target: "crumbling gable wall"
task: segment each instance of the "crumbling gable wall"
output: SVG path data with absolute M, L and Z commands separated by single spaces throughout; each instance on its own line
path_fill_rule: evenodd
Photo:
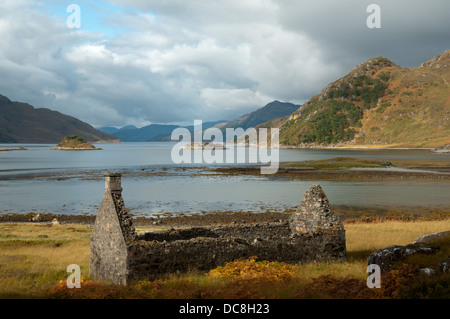
M 106 281 L 124 285 L 144 279 L 152 279 L 162 274 L 186 272 L 192 270 L 207 271 L 238 258 L 256 256 L 261 260 L 281 261 L 291 263 L 332 260 L 346 260 L 345 231 L 335 212 L 329 204 L 323 191 L 319 185 L 313 185 L 305 194 L 302 202 L 297 210 L 288 221 L 282 222 L 224 226 L 212 228 L 196 227 L 187 229 L 171 230 L 160 232 L 152 232 L 136 235 L 130 219 L 126 216 L 121 195 L 120 176 L 108 174 L 106 178 L 105 194 L 96 221 L 91 239 L 91 275 L 94 280 Z
M 90 274 L 95 280 L 120 284 L 127 284 L 127 251 L 128 243 L 134 240 L 134 230 L 130 219 L 126 217 L 122 197 L 121 178 L 121 174 L 105 174 L 105 191 L 95 222 L 90 242 Z

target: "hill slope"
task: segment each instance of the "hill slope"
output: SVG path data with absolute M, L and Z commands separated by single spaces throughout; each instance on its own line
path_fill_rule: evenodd
M 373 58 L 355 67 L 349 74 L 325 87 L 322 91 L 289 116 L 264 123 L 259 127 L 280 127 L 280 144 L 299 147 L 335 145 L 343 146 L 352 145 L 364 146 L 373 145 L 388 147 L 437 147 L 450 142 L 450 50 L 415 68 L 403 68 L 383 57 Z
M 116 137 L 97 130 L 92 126 L 73 117 L 54 111 L 44 108 L 35 108 L 29 104 L 17 102 L 13 102 L 3 95 L 0 95 L 0 143 L 58 143 L 64 136 L 77 134 L 86 140 L 92 142 L 99 140 L 114 140 Z
M 251 113 L 242 116 L 232 121 L 220 124 L 215 126 L 221 129 L 232 128 L 243 128 L 244 130 L 251 127 L 255 127 L 260 124 L 264 123 L 273 119 L 283 117 L 291 114 L 301 106 L 295 104 L 282 102 L 278 101 L 274 101 L 269 103 L 263 107 Z

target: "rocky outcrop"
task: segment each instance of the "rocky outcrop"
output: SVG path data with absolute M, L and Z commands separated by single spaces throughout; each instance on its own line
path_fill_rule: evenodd
M 373 264 L 377 264 L 380 268 L 381 272 L 386 272 L 394 265 L 398 262 L 405 260 L 409 256 L 417 254 L 432 254 L 436 252 L 436 248 L 429 247 L 423 246 L 410 245 L 404 246 L 393 245 L 377 251 L 371 254 L 368 259 L 368 265 Z
M 427 244 L 444 238 L 450 235 L 450 231 L 443 232 L 440 232 L 424 235 L 417 238 L 412 244 L 404 246 L 394 245 L 377 251 L 371 254 L 368 259 L 368 265 L 373 264 L 380 266 L 381 272 L 385 272 L 389 270 L 397 263 L 405 260 L 407 257 L 418 254 L 423 254 L 430 255 L 439 251 L 439 248 Z M 436 267 L 443 272 L 449 272 L 449 268 L 450 256 L 449 258 L 440 262 Z M 423 268 L 420 273 L 428 274 L 432 274 L 434 270 L 433 271 L 425 270 L 429 268 Z
M 440 147 L 432 149 L 431 152 L 436 153 L 450 153 L 450 144 L 445 144 L 447 145 L 444 145 Z
M 439 262 L 438 266 L 441 272 L 442 271 L 444 273 L 450 273 L 450 255 L 448 258 Z
M 438 232 L 424 235 L 417 238 L 412 244 L 426 243 L 440 239 L 450 235 L 450 231 L 445 231 L 443 232 Z

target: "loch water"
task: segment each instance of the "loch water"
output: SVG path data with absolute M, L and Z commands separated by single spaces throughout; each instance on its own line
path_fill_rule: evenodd
M 96 214 L 104 192 L 104 172 L 125 172 L 122 179 L 123 195 L 126 207 L 134 214 L 140 216 L 150 216 L 167 212 L 176 213 L 194 213 L 216 211 L 260 211 L 289 209 L 299 204 L 306 189 L 316 181 L 293 180 L 277 178 L 270 175 L 252 176 L 225 176 L 205 174 L 199 169 L 179 170 L 183 167 L 206 167 L 214 165 L 246 165 L 227 163 L 174 163 L 171 156 L 175 142 L 148 143 L 115 143 L 95 144 L 103 150 L 95 151 L 56 151 L 50 149 L 55 145 L 43 144 L 2 144 L 0 148 L 25 147 L 25 151 L 14 151 L 0 152 L 0 214 L 22 213 L 85 214 Z M 415 179 L 400 181 L 319 181 L 332 205 L 347 207 L 368 207 L 384 209 L 391 207 L 423 207 L 445 209 L 450 208 L 450 184 L 444 181 Z M 450 158 L 449 154 L 434 154 L 427 150 L 354 150 L 332 149 L 323 150 L 313 149 L 281 149 L 279 155 L 280 161 L 296 161 L 315 160 L 339 157 L 348 157 L 390 160 L 399 159 L 436 159 Z M 143 174 L 151 171 L 155 174 Z

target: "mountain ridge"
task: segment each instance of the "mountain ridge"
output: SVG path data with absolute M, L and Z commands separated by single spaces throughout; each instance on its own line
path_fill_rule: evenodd
M 109 133 L 115 136 L 124 142 L 140 142 L 167 141 L 171 141 L 171 135 L 173 130 L 177 128 L 186 128 L 190 131 L 195 130 L 193 125 L 186 126 L 167 124 L 151 124 L 140 128 L 130 125 L 128 125 L 114 131 L 112 127 L 103 127 L 98 129 L 113 132 Z M 209 128 L 224 121 L 214 121 L 210 122 L 206 122 L 202 123 L 203 129 Z
M 96 129 L 87 123 L 76 118 L 47 108 L 35 108 L 31 105 L 27 103 L 12 101 L 5 96 L 0 94 L 0 142 L 5 143 L 58 143 L 64 136 L 76 134 L 90 142 L 94 142 L 100 140 L 110 141 L 116 139 L 116 137 L 100 131 Z
M 278 127 L 280 131 L 280 145 L 284 147 L 333 147 L 337 146 L 392 147 L 411 147 L 434 148 L 450 143 L 450 92 L 449 88 L 450 76 L 450 49 L 441 54 L 415 68 L 404 68 L 383 57 L 372 58 L 354 67 L 347 75 L 330 83 L 298 109 L 288 116 L 263 123 L 258 127 Z
M 293 112 L 301 106 L 292 103 L 286 102 L 282 102 L 275 100 L 262 107 L 250 113 L 244 115 L 236 119 L 229 122 L 221 123 L 215 126 L 223 131 L 227 128 L 242 128 L 245 130 L 251 127 L 255 127 L 270 120 L 277 118 L 283 117 Z

